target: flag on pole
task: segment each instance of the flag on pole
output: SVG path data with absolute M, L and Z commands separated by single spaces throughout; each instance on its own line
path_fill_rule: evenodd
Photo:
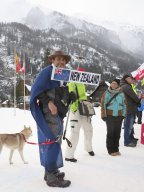
M 15 61 L 16 69 L 16 73 L 20 73 L 19 72 L 21 68 L 20 61 L 18 54 L 16 52 L 15 57 Z
M 25 73 L 26 65 L 25 60 L 25 56 L 24 54 L 23 61 L 23 65 L 21 69 L 23 75 Z
M 137 80 L 140 80 L 144 78 L 144 62 L 139 68 L 131 73 L 133 77 Z

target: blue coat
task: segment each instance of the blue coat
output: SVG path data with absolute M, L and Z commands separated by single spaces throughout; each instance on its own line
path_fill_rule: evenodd
M 113 95 L 108 89 L 103 95 L 101 101 L 101 115 L 102 117 L 106 117 L 107 115 L 116 116 L 121 116 L 125 117 L 126 115 L 126 103 L 124 93 L 120 92 L 119 93 L 109 104 L 106 108 L 106 105 L 109 101 Z
M 144 109 L 144 99 L 141 99 L 141 104 L 138 108 L 138 111 L 143 111 Z
M 48 140 L 52 140 L 52 141 L 56 139 L 54 135 L 52 133 L 38 105 L 37 101 L 37 97 L 38 95 L 46 90 L 52 89 L 58 87 L 60 87 L 60 82 L 52 80 L 51 81 L 52 66 L 48 66 L 40 73 L 32 87 L 31 93 L 30 104 L 30 108 L 32 115 L 35 120 L 37 124 L 38 132 L 38 139 L 39 143 L 44 142 Z M 39 145 L 40 157 L 41 165 L 44 166 L 47 171 L 52 171 L 57 169 L 63 166 L 63 160 L 62 156 L 61 147 L 60 143 L 52 143 L 54 144 L 46 145 Z M 61 134 L 63 130 L 62 121 L 58 115 L 59 125 L 59 131 Z

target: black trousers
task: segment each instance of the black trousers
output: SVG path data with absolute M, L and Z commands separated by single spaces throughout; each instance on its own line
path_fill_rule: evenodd
M 136 113 L 138 120 L 137 118 L 137 123 L 140 124 L 142 124 L 142 111 L 137 111 L 137 115 Z
M 108 116 L 106 119 L 107 131 L 106 142 L 106 146 L 109 154 L 116 152 L 119 152 L 119 142 L 121 130 L 122 122 L 123 121 L 123 117 L 119 116 L 116 117 L 112 116 Z

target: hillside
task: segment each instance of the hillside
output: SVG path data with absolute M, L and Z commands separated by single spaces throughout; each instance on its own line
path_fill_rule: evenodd
M 47 48 L 51 52 L 54 50 L 59 49 L 63 50 L 69 53 L 72 57 L 70 64 L 75 70 L 79 64 L 87 70 L 85 71 L 100 73 L 102 74 L 102 79 L 109 79 L 113 76 L 121 76 L 126 72 L 130 72 L 136 69 L 139 63 L 142 63 L 142 60 L 137 57 L 137 55 L 132 55 L 124 51 L 118 44 L 120 44 L 120 40 L 116 34 L 104 28 L 90 23 L 84 22 L 83 24 L 83 28 L 76 28 L 76 26 L 66 22 L 63 26 L 59 31 L 53 28 L 41 29 L 33 29 L 24 24 L 13 22 L 15 23 L 0 23 L 0 63 L 1 67 L 0 72 L 0 81 L 1 85 L 0 92 L 2 98 L 6 98 L 8 94 L 9 97 L 13 91 L 14 71 L 15 67 L 14 62 L 14 54 L 15 50 L 19 53 L 19 57 L 23 60 L 23 52 L 25 52 L 26 68 L 26 78 L 31 84 L 39 72 L 45 66 L 44 62 L 45 52 Z M 78 56 L 84 57 L 79 61 Z M 19 76 L 18 80 L 23 76 Z M 53 14 L 60 15 L 54 12 Z M 63 14 L 59 16 L 64 17 Z M 60 18 L 59 22 L 62 20 Z

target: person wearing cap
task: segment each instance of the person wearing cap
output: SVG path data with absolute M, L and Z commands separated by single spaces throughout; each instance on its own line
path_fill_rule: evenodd
M 109 155 L 114 156 L 121 155 L 121 153 L 119 151 L 119 143 L 121 131 L 122 122 L 126 115 L 126 102 L 125 97 L 120 88 L 120 80 L 118 79 L 113 79 L 110 85 L 111 86 L 106 90 L 102 96 L 101 101 L 101 117 L 106 123 L 107 129 L 106 144 L 107 150 Z
M 135 115 L 136 113 L 141 100 L 134 91 L 132 85 L 135 81 L 131 74 L 125 74 L 121 80 L 121 86 L 122 90 L 125 95 L 127 103 L 127 114 L 124 123 L 124 146 L 131 147 L 136 147 L 136 142 L 134 141 L 133 140 L 131 136 L 132 134 L 134 121 L 135 119 Z
M 71 104 L 70 109 L 70 126 L 71 132 L 69 140 L 71 141 L 72 145 L 72 147 L 71 148 L 67 147 L 66 150 L 65 156 L 65 160 L 71 162 L 77 162 L 77 160 L 74 156 L 78 142 L 79 139 L 80 129 L 83 128 L 84 134 L 84 139 L 85 149 L 90 156 L 94 156 L 95 154 L 92 147 L 92 143 L 93 129 L 91 122 L 91 118 L 90 116 L 86 116 L 80 115 L 78 107 L 78 100 L 86 100 L 88 99 L 86 95 L 86 88 L 84 84 L 80 83 L 75 83 L 71 82 L 67 85 L 69 86 L 69 90 L 70 92 L 73 91 L 77 96 L 77 97 L 76 101 Z M 81 71 L 85 71 L 85 69 L 83 68 L 79 68 L 76 70 Z
M 48 186 L 55 187 L 67 187 L 72 183 L 68 180 L 64 180 L 65 173 L 59 171 L 59 168 L 63 167 L 63 160 L 61 148 L 61 140 L 63 132 L 63 118 L 65 117 L 68 110 L 68 106 L 71 98 L 69 96 L 68 88 L 63 86 L 60 81 L 51 80 L 52 68 L 57 67 L 64 68 L 66 64 L 70 61 L 71 57 L 63 52 L 61 51 L 56 51 L 48 57 L 50 65 L 43 69 L 36 79 L 33 85 L 31 90 L 30 107 L 31 112 L 37 124 L 38 134 L 38 139 L 39 143 L 45 143 L 49 141 L 52 143 L 50 144 L 39 144 L 39 149 L 41 165 L 44 167 L 45 171 L 44 179 Z M 67 92 L 67 101 L 63 102 L 63 95 L 65 96 Z
M 136 120 L 136 116 L 138 119 L 138 124 L 141 124 L 142 114 L 142 112 L 137 109 L 137 111 L 135 115 L 135 118 L 134 123 L 137 123 L 135 122 Z M 136 79 L 134 78 L 133 77 L 134 83 L 131 84 L 133 90 L 139 98 L 141 98 L 141 94 L 138 94 L 138 92 L 136 86 Z M 131 137 L 132 143 L 133 141 L 136 145 L 139 139 L 134 137 L 135 133 L 134 130 L 134 126 L 133 126 L 130 137 Z

